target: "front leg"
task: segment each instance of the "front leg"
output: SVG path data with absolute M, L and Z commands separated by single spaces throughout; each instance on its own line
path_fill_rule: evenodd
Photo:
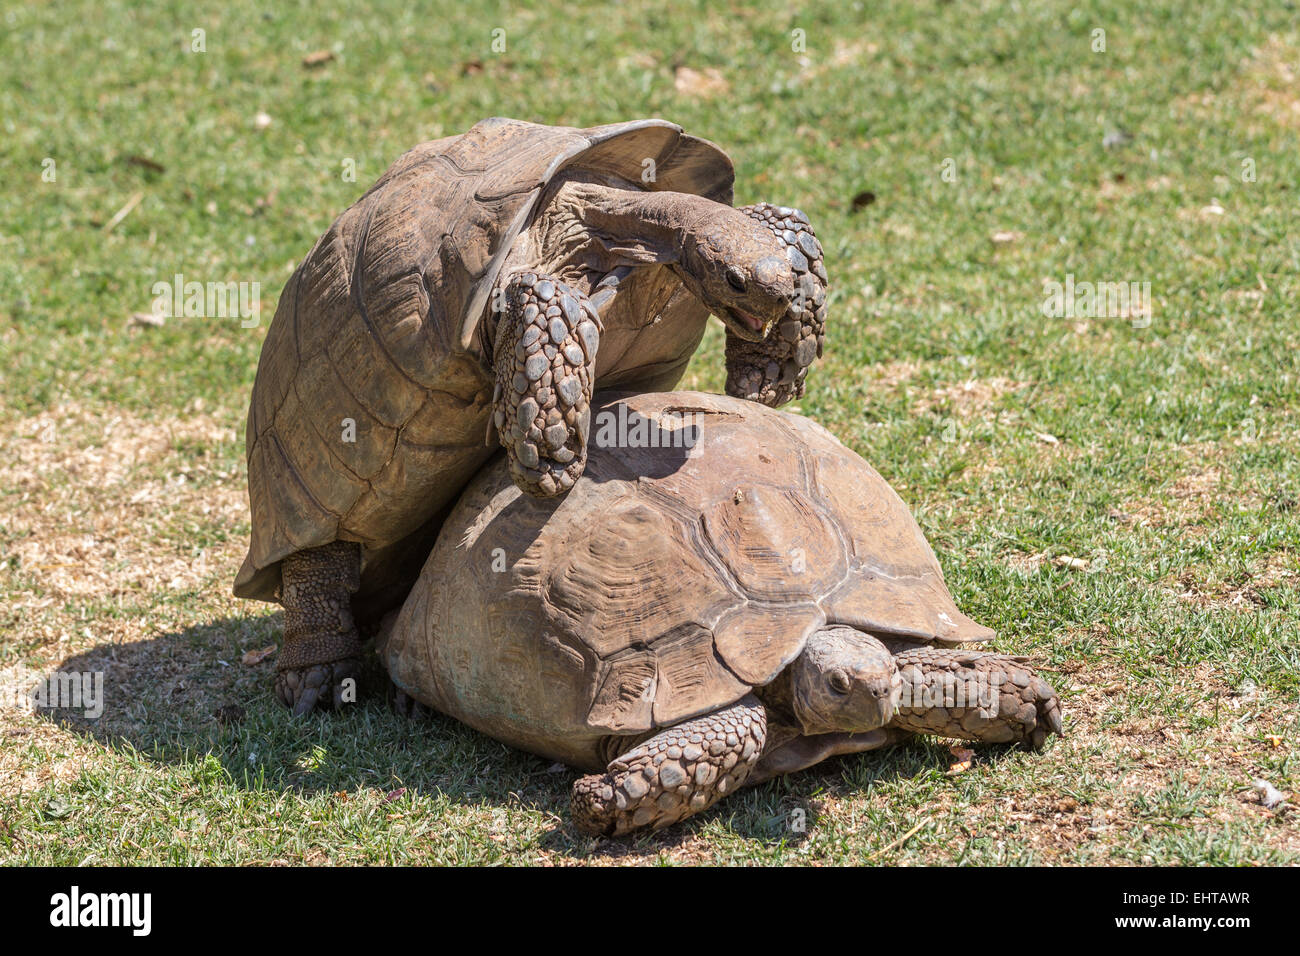
M 903 682 L 902 700 L 890 728 L 991 743 L 1025 743 L 1037 750 L 1052 733 L 1063 734 L 1061 710 L 1056 691 L 1019 657 L 925 646 L 896 654 L 896 663 Z
M 795 275 L 796 292 L 787 316 L 780 321 L 766 339 L 758 342 L 748 341 L 728 331 L 726 341 L 727 394 L 775 407 L 804 395 L 805 379 L 812 362 L 822 355 L 827 307 L 828 278 L 823 261 L 823 251 L 806 216 L 800 210 L 760 203 L 740 210 L 772 231 L 781 242 Z
M 585 295 L 556 279 L 532 272 L 514 275 L 505 286 L 505 307 L 495 335 L 494 360 L 497 381 L 493 421 L 501 443 L 506 449 L 512 478 L 524 492 L 539 497 L 550 497 L 569 490 L 585 468 L 590 424 L 590 407 L 599 337 L 599 317 Z
M 347 692 L 349 680 L 353 689 L 358 675 L 361 644 L 351 611 L 351 597 L 360 584 L 360 546 L 354 542 L 339 541 L 287 555 L 282 562 L 281 602 L 284 608 L 284 642 L 277 659 L 276 695 L 297 717 L 316 709 L 336 709 L 350 701 Z
M 762 704 L 751 694 L 729 707 L 670 727 L 613 759 L 604 774 L 588 775 L 575 782 L 572 793 L 572 815 L 579 829 L 592 834 L 621 835 L 643 827 L 661 828 L 700 812 L 743 784 L 762 754 L 766 738 L 766 715 Z

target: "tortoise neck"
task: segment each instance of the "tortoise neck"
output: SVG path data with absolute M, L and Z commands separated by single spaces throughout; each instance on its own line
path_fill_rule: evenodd
M 793 707 L 793 694 L 791 683 L 790 668 L 786 667 L 770 682 L 763 686 L 754 688 L 754 692 L 768 709 L 782 720 L 788 723 L 795 723 Z
M 565 184 L 558 199 L 570 207 L 574 215 L 594 233 L 609 243 L 629 251 L 639 250 L 638 258 L 661 263 L 678 262 L 684 245 L 704 220 L 734 211 L 730 207 L 697 195 L 667 191 L 647 191 L 633 187 L 622 188 L 598 183 L 576 181 Z

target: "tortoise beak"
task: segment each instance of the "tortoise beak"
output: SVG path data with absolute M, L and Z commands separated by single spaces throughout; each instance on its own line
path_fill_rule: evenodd
M 764 339 L 772 324 L 771 320 L 766 322 L 754 315 L 732 307 L 724 307 L 724 312 L 719 317 L 734 331 L 743 338 L 754 341 L 760 341 Z
M 783 303 L 770 316 L 763 317 L 730 305 L 724 307 L 726 314 L 718 316 L 742 338 L 751 341 L 761 341 L 767 338 L 773 327 L 789 310 L 789 303 Z M 768 289 L 775 289 L 789 286 L 793 294 L 793 275 L 789 264 L 783 256 L 765 256 L 753 265 L 753 279 L 759 286 Z

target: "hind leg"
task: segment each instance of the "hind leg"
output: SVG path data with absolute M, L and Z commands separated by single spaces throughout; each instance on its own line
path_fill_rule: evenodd
M 743 784 L 761 755 L 766 739 L 766 714 L 760 702 L 751 695 L 729 707 L 670 727 L 610 761 L 606 773 L 583 777 L 573 785 L 572 814 L 577 827 L 591 834 L 620 835 L 646 827 L 661 828 L 704 810 Z
M 386 673 L 386 698 L 391 709 L 399 716 L 408 720 L 415 721 L 427 719 L 434 713 L 431 709 L 401 689 Z
M 348 689 L 356 690 L 361 644 L 351 612 L 351 597 L 360 584 L 360 545 L 340 541 L 288 555 L 282 562 L 281 602 L 284 608 L 284 643 L 277 660 L 276 695 L 297 717 L 316 709 L 335 709 L 350 701 Z
M 597 312 L 584 294 L 553 278 L 535 273 L 522 273 L 511 278 L 504 289 L 504 309 L 495 334 L 494 355 L 497 383 L 494 404 L 494 426 L 508 456 L 511 475 L 522 491 L 535 496 L 549 497 L 568 491 L 583 471 L 586 462 L 599 326 Z

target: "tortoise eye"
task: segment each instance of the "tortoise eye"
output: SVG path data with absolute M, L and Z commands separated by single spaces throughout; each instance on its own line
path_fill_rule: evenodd
M 851 689 L 849 680 L 842 670 L 837 669 L 828 674 L 828 684 L 833 693 L 840 695 L 847 695 Z
M 742 293 L 746 291 L 746 285 L 744 275 L 737 268 L 727 268 L 726 275 L 726 279 L 730 287 L 734 290 Z

